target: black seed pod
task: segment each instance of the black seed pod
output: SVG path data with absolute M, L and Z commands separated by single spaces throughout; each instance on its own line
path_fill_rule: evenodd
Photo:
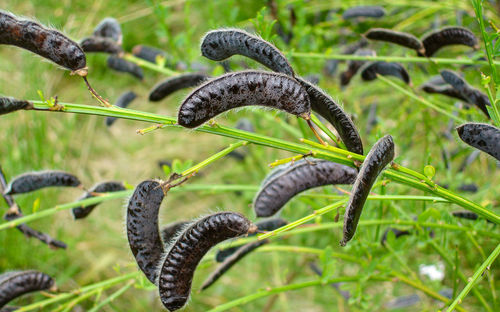
M 140 183 L 136 188 L 129 201 L 126 222 L 129 245 L 139 267 L 145 275 L 152 283 L 156 284 L 158 275 L 157 269 L 160 263 L 164 249 L 158 226 L 158 214 L 164 195 L 159 181 L 148 180 Z
M 112 55 L 108 57 L 107 62 L 107 66 L 110 68 L 120 72 L 124 72 L 129 73 L 135 77 L 141 80 L 143 79 L 143 72 L 142 68 L 137 65 L 136 64 L 115 56 Z
M 254 199 L 254 211 L 258 217 L 266 217 L 271 216 L 278 212 L 287 202 L 297 194 L 306 190 L 320 186 L 336 184 L 352 184 L 356 178 L 357 172 L 354 168 L 339 164 L 330 161 L 315 159 L 311 159 L 312 163 L 305 160 L 298 161 L 293 164 L 288 164 L 279 169 L 277 174 L 271 172 L 271 179 L 265 179 L 261 188 Z
M 204 217 L 187 228 L 182 233 L 172 245 L 165 258 L 160 270 L 158 281 L 159 291 L 160 297 L 164 306 L 170 311 L 174 311 L 183 307 L 186 303 L 189 297 L 194 272 L 199 262 L 208 251 L 215 245 L 227 239 L 255 232 L 256 228 L 250 221 L 240 214 L 231 212 L 221 212 Z
M 373 28 L 368 31 L 364 36 L 371 40 L 375 40 L 388 42 L 403 46 L 412 49 L 416 50 L 423 55 L 425 53 L 425 49 L 422 43 L 419 39 L 412 35 L 407 33 L 394 31 L 390 29 L 378 28 Z
M 51 170 L 44 171 L 32 172 L 22 174 L 12 179 L 4 193 L 10 195 L 31 192 L 42 188 L 59 186 L 64 187 L 77 187 L 81 185 L 80 180 L 75 176 L 67 172 Z
M 96 27 L 93 32 L 93 36 L 111 38 L 119 44 L 121 44 L 122 38 L 122 32 L 121 27 L 118 21 L 114 18 L 110 17 L 107 17 L 101 21 Z
M 500 129 L 488 124 L 476 123 L 467 123 L 457 127 L 457 131 L 460 138 L 463 142 L 492 156 L 498 160 L 500 160 Z
M 293 70 L 286 58 L 277 48 L 270 43 L 258 37 L 252 35 L 242 30 L 236 29 L 223 29 L 208 32 L 202 40 L 201 49 L 202 55 L 214 61 L 221 61 L 236 54 L 242 55 L 250 58 L 260 63 L 273 70 L 291 76 L 295 75 Z
M 343 247 L 351 240 L 355 233 L 364 204 L 373 184 L 382 170 L 394 157 L 394 143 L 391 135 L 387 135 L 377 141 L 366 157 L 356 178 L 356 180 L 352 189 L 350 199 L 346 209 L 344 217 L 343 238 L 340 243 Z
M 370 64 L 363 69 L 361 76 L 364 81 L 369 81 L 373 80 L 377 78 L 377 74 L 385 76 L 388 75 L 396 77 L 403 81 L 407 84 L 411 84 L 410 78 L 408 73 L 402 65 L 398 63 L 377 61 Z
M 456 211 L 452 212 L 452 214 L 454 217 L 466 219 L 471 220 L 476 220 L 478 219 L 478 215 L 476 213 L 469 211 L 466 210 L 462 211 Z
M 118 45 L 116 41 L 110 38 L 104 37 L 87 37 L 80 42 L 81 47 L 85 53 L 98 52 L 113 54 L 117 54 L 123 51 L 120 45 Z
M 84 53 L 77 43 L 71 40 L 61 33 L 55 30 L 47 28 L 36 22 L 27 20 L 19 19 L 13 15 L 4 11 L 0 11 L 0 44 L 13 45 L 30 51 L 50 60 L 59 65 L 73 71 L 86 70 L 86 59 Z
M 178 115 L 178 121 L 179 125 L 190 128 L 196 127 L 216 116 L 226 111 L 240 107 L 252 105 L 265 106 L 286 111 L 287 112 L 307 119 L 311 108 L 309 98 L 304 88 L 294 78 L 282 74 L 259 71 L 242 71 L 244 72 L 230 73 L 209 81 L 196 89 L 184 100 L 180 107 Z
M 446 27 L 442 29 L 431 33 L 423 38 L 422 37 L 422 42 L 424 46 L 425 50 L 425 56 L 430 57 L 436 52 L 443 47 L 450 45 L 465 45 L 471 47 L 475 49 L 479 49 L 479 43 L 477 37 L 469 30 L 465 28 L 461 27 Z M 420 56 L 424 56 L 423 54 L 419 54 Z
M 1 115 L 13 112 L 18 110 L 25 109 L 25 110 L 32 109 L 33 107 L 32 103 L 28 101 L 24 100 L 19 100 L 14 98 L 8 97 L 0 97 L 0 115 Z
M 167 79 L 154 86 L 149 96 L 149 101 L 159 101 L 163 99 L 169 95 L 179 90 L 187 88 L 196 86 L 200 84 L 206 80 L 210 78 L 210 77 L 204 74 L 196 73 L 187 73 Z
M 177 234 L 189 224 L 192 222 L 188 221 L 177 221 L 179 222 L 174 222 L 167 225 L 161 230 L 161 236 L 164 243 L 164 245 L 168 245 L 176 236 Z
M 127 92 L 122 93 L 114 105 L 122 108 L 126 108 L 137 96 L 135 92 L 131 91 L 127 91 Z M 114 117 L 107 117 L 106 120 L 106 126 L 110 127 L 116 120 L 118 118 Z
M 366 62 L 367 61 L 354 60 L 350 60 L 347 65 L 348 66 L 346 71 L 342 72 L 340 76 L 340 80 L 341 86 L 345 86 L 349 84 L 350 81 L 355 75 L 358 71 Z M 355 52 L 355 55 L 364 56 L 376 56 L 376 55 L 375 51 L 368 49 L 360 49 Z
M 388 233 L 391 231 L 394 233 L 396 238 L 398 238 L 402 236 L 411 235 L 411 234 L 409 231 L 405 230 L 398 230 L 400 229 L 389 227 L 391 228 L 387 228 L 384 232 L 381 239 L 381 244 L 384 246 L 387 240 Z
M 18 297 L 31 292 L 47 290 L 51 289 L 54 285 L 54 280 L 46 274 L 35 271 L 16 271 L 12 272 L 8 272 L 0 275 L 0 308 Z
M 166 52 L 157 48 L 152 47 L 143 45 L 137 45 L 133 47 L 132 51 L 133 55 L 144 60 L 148 61 L 152 63 L 156 63 L 157 57 L 160 56 L 166 58 L 167 58 L 167 56 Z
M 349 117 L 335 101 L 324 92 L 317 87 L 304 80 L 299 77 L 295 77 L 299 81 L 306 90 L 309 96 L 312 110 L 319 114 L 334 126 L 348 150 L 354 153 L 363 155 L 363 147 L 361 138 L 353 122 Z
M 79 200 L 87 199 L 95 196 L 90 193 L 100 193 L 115 192 L 125 190 L 125 188 L 122 182 L 114 181 L 109 181 L 103 182 L 97 184 L 91 188 L 88 192 L 78 199 Z M 75 219 L 81 219 L 86 217 L 92 212 L 94 208 L 100 204 L 90 204 L 92 205 L 78 207 L 72 209 L 72 214 Z
M 447 85 L 436 84 L 432 83 L 433 82 L 429 80 L 420 87 L 424 92 L 432 94 L 439 94 L 458 99 L 462 101 L 467 102 L 467 100 L 462 94 L 462 93 L 451 86 Z M 441 75 L 437 77 L 441 78 Z M 445 83 L 444 81 L 443 79 L 443 83 Z
M 383 7 L 377 6 L 358 6 L 347 9 L 343 12 L 342 17 L 345 20 L 362 17 L 379 18 L 383 17 L 386 13 Z

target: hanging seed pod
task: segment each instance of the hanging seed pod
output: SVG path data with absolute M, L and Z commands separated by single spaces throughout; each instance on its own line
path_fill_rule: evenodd
M 141 80 L 143 79 L 143 72 L 142 68 L 137 65 L 136 64 L 115 56 L 112 55 L 108 57 L 107 62 L 107 66 L 110 68 L 120 72 L 124 72 L 128 73 Z
M 161 231 L 161 236 L 165 246 L 169 245 L 169 244 L 177 235 L 180 232 L 192 222 L 189 221 L 179 221 L 166 225 Z
M 450 97 L 458 99 L 467 103 L 467 99 L 463 96 L 461 92 L 449 85 L 447 85 L 440 75 L 432 78 L 423 84 L 420 88 L 424 92 L 432 94 L 441 94 Z
M 181 75 L 166 79 L 155 86 L 153 88 L 149 95 L 149 100 L 154 102 L 159 101 L 163 99 L 176 91 L 181 90 L 187 88 L 194 87 L 209 79 L 210 77 L 204 74 L 198 73 L 188 73 L 186 74 L 181 74 Z
M 411 83 L 409 75 L 405 68 L 399 63 L 387 62 L 378 61 L 370 64 L 365 67 L 362 71 L 361 76 L 364 81 L 371 81 L 377 78 L 377 74 L 385 76 L 390 75 L 399 78 L 407 84 L 411 85 Z
M 158 280 L 159 292 L 162 303 L 169 311 L 174 311 L 183 307 L 186 303 L 189 297 L 193 276 L 199 262 L 203 257 L 212 247 L 221 242 L 228 239 L 255 232 L 257 228 L 250 221 L 240 214 L 231 212 L 220 212 L 205 217 L 195 222 L 184 230 L 172 244 L 170 249 L 167 253 L 163 263 L 160 268 Z
M 363 147 L 361 138 L 353 122 L 349 117 L 335 101 L 319 88 L 304 80 L 299 77 L 296 77 L 297 81 L 303 85 L 309 96 L 312 110 L 320 115 L 333 125 L 336 130 L 349 151 L 363 155 Z
M 10 97 L 0 97 L 0 115 L 7 114 L 15 111 L 24 109 L 25 110 L 33 109 L 33 106 L 31 102 L 24 100 L 20 100 Z
M 469 30 L 465 28 L 461 27 L 445 27 L 445 28 L 435 31 L 422 38 L 422 42 L 424 46 L 425 50 L 425 54 L 419 53 L 420 56 L 425 56 L 430 57 L 436 52 L 440 49 L 446 46 L 453 45 L 463 45 L 468 46 L 476 50 L 479 49 L 479 42 L 476 36 Z
M 135 92 L 131 91 L 127 91 L 127 92 L 122 93 L 118 99 L 115 104 L 115 106 L 123 108 L 126 108 L 137 96 Z M 106 117 L 106 126 L 110 127 L 116 120 L 118 118 L 114 117 Z
M 488 124 L 476 123 L 467 123 L 457 127 L 457 131 L 460 138 L 463 142 L 492 156 L 498 160 L 500 160 L 500 129 Z
M 132 54 L 137 57 L 152 63 L 157 63 L 158 56 L 167 59 L 168 57 L 165 51 L 152 47 L 144 45 L 135 45 L 132 50 Z
M 15 271 L 9 272 L 0 275 L 0 309 L 9 302 L 21 296 L 31 292 L 38 291 L 49 290 L 53 288 L 55 284 L 53 279 L 46 274 L 35 271 Z
M 400 229 L 389 227 L 391 228 L 387 228 L 384 232 L 381 239 L 381 245 L 384 245 L 384 247 L 387 240 L 388 233 L 391 231 L 394 233 L 396 239 L 402 236 L 411 235 L 411 234 L 409 231 L 405 230 L 398 230 Z
M 85 54 L 75 41 L 73 41 L 61 33 L 53 29 L 50 29 L 34 21 L 20 19 L 10 13 L 4 11 L 0 11 L 0 44 L 13 45 L 30 51 L 50 60 L 55 63 L 63 67 L 78 73 L 81 77 L 87 74 Z
M 347 70 L 341 73 L 340 78 L 340 82 L 342 87 L 347 86 L 352 78 L 353 78 L 358 71 L 366 62 L 367 61 L 353 60 L 349 60 Z M 354 55 L 365 56 L 376 56 L 376 52 L 372 50 L 368 49 L 361 49 L 356 51 Z
M 117 42 L 120 46 L 122 41 L 122 32 L 121 27 L 118 21 L 114 18 L 110 17 L 107 17 L 101 21 L 96 27 L 93 32 L 93 36 L 97 37 L 101 37 L 110 38 Z
M 379 18 L 384 17 L 386 13 L 383 7 L 377 6 L 356 6 L 348 9 L 343 12 L 342 17 L 345 20 L 356 18 L 364 17 L 373 18 Z
M 77 200 L 81 200 L 91 198 L 95 196 L 91 193 L 101 193 L 116 192 L 120 191 L 125 190 L 125 188 L 122 182 L 114 181 L 108 181 L 106 182 L 102 182 L 97 184 L 91 188 L 88 192 Z M 83 206 L 72 209 L 72 214 L 75 219 L 81 219 L 86 217 L 100 204 L 90 204 L 92 205 Z
M 12 179 L 4 193 L 10 195 L 30 192 L 47 187 L 79 187 L 81 184 L 80 180 L 75 176 L 67 172 L 52 170 L 48 170 L 44 171 L 32 172 L 22 174 Z
M 286 58 L 275 46 L 259 37 L 254 36 L 242 30 L 236 29 L 220 29 L 208 32 L 202 40 L 201 49 L 202 55 L 214 61 L 221 61 L 230 57 L 236 54 L 248 57 L 262 64 L 276 72 L 282 73 L 290 76 L 294 76 L 293 69 Z
M 360 49 L 365 48 L 368 44 L 368 40 L 366 40 L 363 36 L 361 39 L 353 43 L 346 46 L 341 52 L 341 54 L 346 55 L 350 55 L 354 53 Z M 333 76 L 337 70 L 338 64 L 339 63 L 344 62 L 340 60 L 330 59 L 328 60 L 327 60 L 325 64 L 324 71 L 327 76 Z
M 253 206 L 257 217 L 266 217 L 271 216 L 278 212 L 289 200 L 299 193 L 309 189 L 325 185 L 346 184 L 352 184 L 356 178 L 357 172 L 354 168 L 324 160 L 312 159 L 311 161 L 301 160 L 289 165 L 284 165 L 283 168 L 279 168 L 277 174 L 271 172 L 271 178 L 265 180 L 255 198 Z
M 422 43 L 419 39 L 412 35 L 407 33 L 402 32 L 394 31 L 390 29 L 378 28 L 373 28 L 363 35 L 368 39 L 394 43 L 398 45 L 413 49 L 417 51 L 422 54 L 425 54 L 425 49 Z
M 391 135 L 387 135 L 377 141 L 366 157 L 357 176 L 352 189 L 350 199 L 347 205 L 344 217 L 343 238 L 340 243 L 343 247 L 351 240 L 355 233 L 364 204 L 373 184 L 382 170 L 394 157 L 394 143 Z
M 190 128 L 195 128 L 214 117 L 226 111 L 233 109 L 251 105 L 264 106 L 272 108 L 279 109 L 306 119 L 308 119 L 311 107 L 307 93 L 301 85 L 294 79 L 288 76 L 282 74 L 259 71 L 245 71 L 241 72 L 226 74 L 218 78 L 211 80 L 200 86 L 189 95 L 180 106 L 178 117 L 178 121 L 179 125 Z
M 118 54 L 122 52 L 122 48 L 116 41 L 111 38 L 103 37 L 98 37 L 92 36 L 94 37 L 88 37 L 83 39 L 80 43 L 82 50 L 86 53 L 99 52 L 113 54 Z
M 131 250 L 139 267 L 151 283 L 156 284 L 158 275 L 157 269 L 160 263 L 164 249 L 158 226 L 158 214 L 164 195 L 160 182 L 151 180 L 147 180 L 140 183 L 136 188 L 129 201 L 126 220 L 128 241 Z

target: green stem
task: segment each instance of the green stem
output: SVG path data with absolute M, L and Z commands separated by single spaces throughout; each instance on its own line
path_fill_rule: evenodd
M 321 122 L 315 114 L 311 113 L 311 121 L 318 127 L 326 134 L 327 134 L 330 139 L 336 143 L 334 144 L 336 144 L 344 149 L 346 149 L 345 144 L 338 139 L 325 125 Z
M 96 312 L 98 311 L 105 306 L 110 303 L 117 298 L 127 291 L 132 285 L 134 283 L 129 283 L 124 286 L 112 294 L 107 298 L 101 302 L 96 306 L 89 311 L 90 312 Z
M 127 60 L 140 66 L 141 67 L 149 69 L 163 74 L 167 76 L 173 76 L 181 74 L 166 67 L 162 67 L 154 63 L 149 62 L 134 56 L 134 55 L 127 53 L 123 56 L 123 59 Z

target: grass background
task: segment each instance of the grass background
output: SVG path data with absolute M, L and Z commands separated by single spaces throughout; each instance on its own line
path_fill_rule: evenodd
M 464 25 L 480 36 L 470 3 L 456 0 L 434 1 L 402 1 L 380 2 L 389 13 L 382 20 L 344 21 L 340 18 L 343 9 L 363 1 L 344 1 L 335 4 L 330 1 L 277 1 L 281 23 L 288 28 L 289 14 L 286 5 L 293 5 L 296 15 L 293 39 L 288 46 L 273 31 L 266 35 L 273 19 L 264 1 L 33 1 L 11 0 L 2 8 L 21 16 L 34 17 L 41 22 L 61 30 L 75 40 L 88 36 L 100 20 L 107 16 L 114 16 L 121 22 L 126 52 L 139 43 L 161 48 L 192 69 L 203 63 L 214 76 L 223 72 L 221 66 L 202 58 L 199 51 L 199 40 L 206 31 L 220 27 L 240 27 L 260 33 L 284 51 L 317 52 L 340 52 L 344 45 L 358 40 L 361 34 L 373 27 L 385 27 L 420 35 L 446 25 Z M 115 179 L 134 185 L 147 178 L 166 178 L 157 164 L 158 160 L 201 161 L 231 143 L 229 139 L 183 130 L 161 130 L 142 136 L 134 132 L 149 125 L 133 121 L 119 120 L 108 130 L 102 117 L 67 114 L 47 114 L 40 112 L 19 112 L 1 117 L 0 163 L 9 178 L 27 171 L 46 169 L 66 170 L 79 176 L 87 188 L 100 181 Z M 452 131 L 453 141 L 442 136 L 448 125 L 448 118 L 422 106 L 379 81 L 363 83 L 358 75 L 344 90 L 339 87 L 338 73 L 347 65 L 341 64 L 334 78 L 323 74 L 324 60 L 293 57 L 292 64 L 299 75 L 320 74 L 320 85 L 342 103 L 359 128 L 366 150 L 382 135 L 392 134 L 397 146 L 397 161 L 418 171 L 430 163 L 438 170 L 435 180 L 455 190 L 462 183 L 475 183 L 480 187 L 476 194 L 463 193 L 467 198 L 496 208 L 500 196 L 499 177 L 494 160 L 483 154 L 460 174 L 456 169 L 471 151 Z M 69 212 L 63 212 L 30 225 L 68 243 L 68 249 L 53 251 L 37 241 L 26 239 L 14 229 L 0 232 L 0 271 L 34 268 L 54 276 L 60 289 L 66 291 L 115 276 L 117 268 L 123 272 L 136 269 L 124 232 L 124 201 L 118 200 L 101 204 L 86 220 L 73 221 Z M 262 287 L 282 285 L 292 276 L 295 282 L 315 278 L 307 265 L 315 256 L 273 252 L 252 254 L 206 292 L 197 295 L 197 287 L 215 266 L 208 266 L 196 271 L 193 296 L 186 311 L 200 311 L 256 291 Z M 47 96 L 58 95 L 61 101 L 73 103 L 95 103 L 80 79 L 28 52 L 14 47 L 0 46 L 0 94 L 27 99 L 38 99 L 37 89 Z M 290 311 L 377 310 L 396 296 L 415 293 L 413 289 L 393 283 L 368 283 L 362 281 L 346 286 L 356 296 L 349 305 L 330 287 L 316 287 L 279 295 L 272 306 L 269 299 L 262 299 L 243 306 L 240 310 Z M 113 103 L 123 91 L 133 90 L 139 95 L 130 108 L 173 116 L 187 91 L 180 92 L 160 103 L 148 103 L 147 98 L 150 88 L 165 77 L 146 69 L 144 81 L 106 69 L 106 55 L 88 55 L 89 79 L 95 89 Z M 217 210 L 235 210 L 254 218 L 250 208 L 253 192 L 215 194 L 207 192 L 169 194 L 160 212 L 163 223 L 192 218 Z M 270 170 L 266 164 L 291 154 L 250 145 L 246 161 L 240 162 L 227 157 L 205 169 L 188 183 L 213 184 L 258 184 Z M 330 246 L 335 251 L 344 252 L 392 266 L 398 266 L 393 256 L 374 240 L 374 228 L 361 228 L 352 246 L 338 251 L 339 230 L 293 237 L 276 243 L 324 248 Z M 437 230 L 436 241 L 454 257 L 456 252 L 460 267 L 468 277 L 483 260 L 471 242 L 459 233 Z M 298 139 L 284 130 L 276 119 L 285 120 L 284 113 L 243 110 L 217 119 L 221 124 L 232 125 L 243 116 L 251 119 L 259 133 L 291 140 Z M 25 214 L 77 199 L 81 191 L 70 189 L 48 189 L 16 197 Z M 395 248 L 407 265 L 415 271 L 420 264 L 435 263 L 442 260 L 425 242 L 426 236 L 412 236 L 398 242 Z M 131 289 L 102 311 L 137 311 L 162 308 L 155 290 Z M 458 223 L 446 214 L 457 208 L 450 205 L 396 202 L 383 205 L 386 218 L 415 216 L 430 207 L 439 212 L 434 221 Z M 410 73 L 415 90 L 426 98 L 452 107 L 455 102 L 445 97 L 422 94 L 416 87 L 443 68 L 461 69 L 457 66 L 437 66 L 405 64 Z M 327 204 L 325 200 L 308 201 L 297 199 L 288 204 L 283 213 L 287 219 L 294 220 Z M 373 41 L 370 46 L 380 55 L 414 56 L 412 51 Z M 478 57 L 484 52 L 454 46 L 440 52 L 437 57 Z M 340 261 L 335 262 L 334 276 L 357 275 L 359 267 Z M 447 266 L 445 280 L 440 282 L 423 281 L 436 290 L 454 287 L 453 270 Z M 421 294 L 422 302 L 404 311 L 436 310 L 439 304 Z M 479 70 L 488 71 L 487 66 L 464 69 L 465 78 L 479 88 Z M 366 123 L 370 106 L 376 102 L 378 124 L 368 133 Z M 473 108 L 459 111 L 461 117 L 476 121 L 486 121 L 481 113 Z M 391 183 L 386 190 L 388 194 L 422 194 Z M 362 219 L 376 219 L 378 203 L 369 201 Z M 497 243 L 491 238 L 476 237 L 480 245 L 487 253 Z M 470 294 L 463 305 L 475 311 L 481 308 Z M 487 5 L 486 16 L 498 21 L 498 10 Z M 85 311 L 96 303 L 95 297 L 77 306 Z M 38 295 L 18 300 L 19 304 L 33 302 L 44 297 Z M 451 154 L 450 167 L 446 168 L 442 156 L 443 150 Z M 468 225 L 499 231 L 479 221 Z M 243 58 L 235 56 L 232 66 L 237 69 Z M 290 124 L 299 130 L 297 121 L 290 118 Z M 332 192 L 331 186 L 317 192 Z M 254 62 L 246 61 L 253 68 L 259 68 Z M 483 281 L 478 287 L 489 289 Z M 5 211 L 5 203 L 1 201 L 1 210 Z

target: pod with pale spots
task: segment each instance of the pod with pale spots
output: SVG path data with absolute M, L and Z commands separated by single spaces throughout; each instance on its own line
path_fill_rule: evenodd
M 24 100 L 20 100 L 10 97 L 0 97 L 0 115 L 6 114 L 19 110 L 28 110 L 33 109 L 33 105 L 31 102 Z
M 160 207 L 164 197 L 164 193 L 159 181 L 151 180 L 147 180 L 142 182 L 137 186 L 128 203 L 126 219 L 127 235 L 130 248 L 139 267 L 151 283 L 156 284 L 158 275 L 158 268 L 161 262 L 162 255 L 164 252 L 164 247 L 159 230 L 158 223 L 158 216 Z
M 282 110 L 305 119 L 309 119 L 311 107 L 308 95 L 304 88 L 293 78 L 283 74 L 260 71 L 244 71 L 242 72 L 230 73 L 211 80 L 195 89 L 181 104 L 178 114 L 178 121 L 179 125 L 190 128 L 195 128 L 218 115 L 229 110 L 251 105 L 262 106 Z
M 93 37 L 88 37 L 83 39 L 80 43 L 81 47 L 85 53 L 99 52 L 113 54 L 118 54 L 122 52 L 121 46 L 114 40 L 112 38 L 91 36 Z
M 201 49 L 202 55 L 214 61 L 221 61 L 230 57 L 236 54 L 248 57 L 262 64 L 276 72 L 279 72 L 290 76 L 294 76 L 294 71 L 286 58 L 275 46 L 259 37 L 250 34 L 240 29 L 221 29 L 211 31 L 206 34 L 202 40 Z
M 101 193 L 116 192 L 125 190 L 123 183 L 118 181 L 108 181 L 102 182 L 97 184 L 90 189 L 81 197 L 77 200 L 82 200 L 94 197 L 93 193 Z M 81 219 L 86 217 L 100 204 L 99 203 L 95 204 L 90 205 L 77 207 L 72 209 L 72 214 L 75 219 Z
M 136 92 L 131 91 L 127 91 L 127 92 L 122 93 L 114 105 L 121 108 L 125 108 L 129 106 L 131 102 L 135 100 L 137 96 Z M 106 117 L 106 126 L 110 127 L 117 119 L 116 117 Z
M 205 217 L 193 223 L 183 231 L 171 245 L 167 252 L 159 271 L 158 284 L 160 297 L 163 304 L 169 311 L 174 311 L 183 307 L 187 302 L 190 294 L 192 281 L 197 265 L 206 253 L 215 245 L 225 240 L 236 237 L 253 233 L 257 230 L 257 227 L 241 214 L 232 212 L 220 212 Z
M 194 87 L 209 79 L 210 77 L 204 74 L 198 73 L 187 73 L 172 77 L 167 79 L 154 86 L 152 90 L 149 95 L 149 100 L 154 102 L 159 101 L 163 99 L 176 91 L 181 90 L 187 88 Z
M 467 144 L 492 156 L 496 159 L 500 161 L 500 129 L 491 125 L 487 124 L 479 123 L 466 123 L 457 127 L 457 131 L 459 136 L 461 140 Z
M 479 42 L 476 36 L 468 29 L 462 27 L 453 27 L 447 27 L 433 32 L 429 34 L 422 38 L 422 42 L 426 53 L 419 53 L 420 56 L 425 56 L 430 57 L 443 47 L 451 45 L 463 45 L 468 46 L 476 50 L 479 49 Z
M 96 26 L 93 32 L 93 36 L 100 37 L 110 38 L 115 41 L 120 45 L 122 41 L 122 32 L 121 27 L 118 21 L 114 18 L 110 17 L 106 17 Z
M 380 173 L 394 158 L 394 144 L 392 136 L 386 135 L 377 141 L 366 157 L 362 165 L 354 183 L 344 216 L 343 233 L 343 238 L 340 244 L 344 246 L 351 240 L 355 233 L 362 211 L 364 205 L 368 195 L 375 181 Z
M 276 169 L 278 173 L 270 172 L 270 179 L 265 179 L 253 202 L 255 214 L 259 217 L 267 217 L 275 214 L 292 198 L 296 195 L 309 189 L 325 185 L 348 184 L 352 184 L 356 178 L 357 174 L 356 169 L 329 161 L 325 160 L 308 158 L 310 159 L 300 160 L 292 164 L 286 164 Z
M 312 84 L 299 77 L 295 77 L 299 81 L 306 90 L 309 96 L 312 110 L 320 115 L 333 125 L 337 132 L 349 151 L 363 155 L 363 147 L 361 138 L 357 129 L 352 121 L 339 105 L 337 105 L 333 99 L 320 89 Z
M 9 302 L 21 296 L 32 292 L 39 291 L 53 290 L 55 287 L 55 282 L 50 276 L 44 273 L 32 270 L 26 271 L 15 271 L 4 273 L 0 276 L 0 308 L 4 307 Z
M 123 72 L 128 73 L 137 78 L 141 80 L 142 80 L 144 76 L 142 68 L 135 64 L 124 59 L 112 55 L 108 57 L 107 62 L 107 66 L 110 68 L 119 72 Z
M 388 76 L 393 76 L 400 79 L 407 84 L 411 84 L 410 76 L 405 68 L 401 64 L 392 62 L 386 62 L 379 61 L 368 64 L 362 71 L 361 74 L 361 78 L 365 81 L 371 81 L 376 79 L 377 75 Z
M 422 54 L 426 53 L 422 42 L 414 36 L 410 34 L 403 32 L 394 31 L 390 29 L 378 28 L 373 28 L 363 35 L 367 38 L 367 39 L 388 42 L 392 43 L 415 50 Z
M 77 187 L 81 186 L 80 180 L 73 174 L 66 172 L 54 170 L 44 170 L 46 171 L 31 172 L 22 174 L 12 179 L 5 190 L 5 195 L 12 195 L 31 192 L 46 187 Z
M 357 6 L 346 9 L 343 13 L 341 17 L 345 20 L 356 18 L 379 18 L 384 17 L 386 13 L 384 8 L 380 6 Z

